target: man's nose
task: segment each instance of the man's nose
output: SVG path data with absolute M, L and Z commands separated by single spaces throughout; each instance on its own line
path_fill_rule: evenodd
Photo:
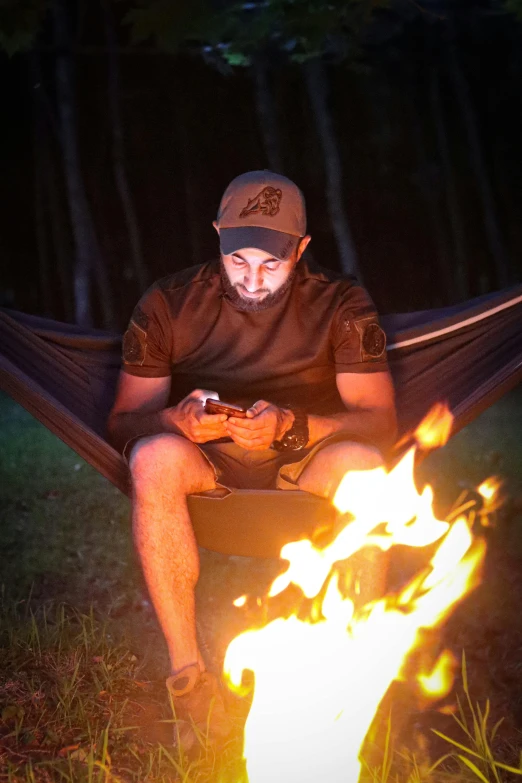
M 263 274 L 261 269 L 256 270 L 251 270 L 245 275 L 244 282 L 244 286 L 251 294 L 262 288 L 263 284 Z

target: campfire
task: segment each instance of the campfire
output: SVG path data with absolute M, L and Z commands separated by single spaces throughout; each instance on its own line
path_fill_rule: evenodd
M 414 442 L 395 468 L 346 473 L 334 498 L 340 522 L 335 538 L 321 545 L 305 539 L 284 545 L 280 557 L 288 561 L 288 569 L 273 581 L 264 605 L 289 588 L 300 595 L 294 612 L 236 636 L 227 649 L 224 667 L 229 687 L 242 694 L 245 671 L 254 672 L 254 694 L 244 732 L 244 753 L 249 783 L 312 783 L 320 780 L 356 783 L 360 778 L 366 738 L 381 703 L 394 681 L 405 681 L 421 707 L 444 698 L 452 689 L 455 661 L 449 651 L 442 651 L 433 661 L 433 635 L 459 602 L 478 584 L 485 551 L 484 539 L 473 535 L 472 528 L 477 515 L 476 503 L 466 502 L 445 520 L 438 519 L 433 512 L 433 493 L 429 484 L 418 493 L 413 479 L 416 448 L 441 445 L 449 435 L 452 417 L 443 406 L 431 412 L 416 432 Z M 387 552 L 396 547 L 429 548 L 423 568 L 396 591 L 361 605 L 358 580 L 350 577 L 350 558 L 371 546 Z M 498 486 L 491 480 L 476 490 L 482 501 L 482 517 L 495 506 Z M 236 601 L 238 606 L 250 603 L 245 595 Z

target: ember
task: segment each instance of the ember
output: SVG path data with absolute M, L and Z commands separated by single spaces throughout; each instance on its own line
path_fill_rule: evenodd
M 382 700 L 393 681 L 407 678 L 423 705 L 442 698 L 452 689 L 454 662 L 449 652 L 444 652 L 429 672 L 414 663 L 426 658 L 418 654 L 426 638 L 425 629 L 436 629 L 477 582 L 485 550 L 483 540 L 472 538 L 472 509 L 450 523 L 436 518 L 432 510 L 433 492 L 427 485 L 419 495 L 414 482 L 415 445 L 389 473 L 383 469 L 345 474 L 333 502 L 347 522 L 332 543 L 321 549 L 309 541 L 296 541 L 282 548 L 281 557 L 289 561 L 288 569 L 272 583 L 268 597 L 277 595 L 291 584 L 299 587 L 306 599 L 312 599 L 309 615 L 276 619 L 260 629 L 247 631 L 231 641 L 225 659 L 225 673 L 231 688 L 240 692 L 244 670 L 251 670 L 256 678 L 253 700 L 245 728 L 244 749 L 249 783 L 306 783 L 319 780 L 356 782 L 360 775 L 362 746 Z M 340 587 L 340 564 L 365 547 L 376 546 L 385 551 L 397 545 L 423 547 L 440 542 L 428 565 L 395 594 L 388 594 L 356 610 L 354 600 Z M 421 445 L 443 442 L 450 430 L 449 413 L 441 407 L 419 427 Z M 489 483 L 478 490 L 486 503 L 493 507 L 497 484 Z

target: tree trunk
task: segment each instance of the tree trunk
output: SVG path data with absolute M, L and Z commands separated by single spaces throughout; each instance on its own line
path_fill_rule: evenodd
M 45 175 L 43 146 L 47 144 L 45 119 L 42 114 L 42 108 L 38 92 L 41 80 L 39 56 L 35 51 L 30 54 L 30 85 L 33 98 L 33 153 L 34 175 L 34 206 L 35 230 L 37 246 L 39 284 L 41 303 L 41 311 L 48 317 L 53 315 L 53 301 L 49 259 L 49 242 L 45 203 Z
M 326 177 L 326 191 L 328 207 L 343 272 L 347 274 L 355 274 L 361 279 L 357 256 L 343 202 L 342 171 L 340 154 L 331 114 L 327 102 L 327 81 L 323 65 L 319 58 L 315 58 L 305 63 L 304 68 L 307 88 L 323 155 Z
M 106 36 L 108 48 L 108 84 L 109 114 L 111 126 L 113 167 L 115 180 L 123 211 L 128 233 L 132 264 L 135 278 L 141 292 L 147 288 L 148 276 L 143 256 L 141 238 L 133 199 L 126 172 L 123 133 L 119 101 L 119 70 L 116 38 L 112 13 L 108 0 L 102 0 Z
M 255 95 L 256 109 L 264 148 L 269 167 L 273 172 L 283 173 L 283 164 L 281 150 L 280 136 L 278 131 L 277 114 L 276 107 L 268 76 L 269 71 L 264 54 L 259 54 L 254 58 L 252 69 L 255 86 Z
M 91 327 L 93 322 L 91 296 L 91 264 L 88 232 L 84 212 L 85 196 L 79 168 L 75 121 L 73 113 L 72 81 L 70 57 L 62 48 L 62 42 L 67 35 L 63 18 L 65 11 L 61 2 L 57 2 L 54 9 L 55 37 L 59 50 L 56 59 L 56 88 L 59 117 L 59 131 L 63 160 L 66 188 L 75 248 L 74 276 L 73 281 L 75 321 L 82 326 Z
M 497 278 L 496 282 L 498 286 L 503 287 L 507 286 L 509 281 L 508 260 L 502 239 L 489 178 L 480 140 L 476 117 L 472 102 L 468 83 L 460 65 L 455 49 L 455 45 L 451 42 L 447 48 L 447 53 L 452 84 L 468 138 L 470 160 L 477 182 L 482 208 L 487 241 L 492 256 Z
M 75 94 L 72 59 L 69 47 L 69 36 L 67 26 L 67 9 L 65 0 L 55 0 L 53 7 L 53 20 L 55 43 L 57 50 L 55 69 L 56 81 L 56 94 L 66 187 L 75 247 L 74 288 L 76 322 L 83 326 L 91 326 L 93 321 L 90 287 L 92 271 L 94 272 L 99 291 L 104 324 L 108 329 L 116 327 L 107 271 L 101 253 L 95 231 L 81 170 L 78 146 L 75 110 Z
M 73 293 L 72 264 L 73 252 L 71 231 L 67 217 L 66 206 L 64 202 L 65 195 L 62 180 L 50 140 L 49 138 L 45 147 L 44 170 L 53 248 L 53 254 L 56 259 L 64 312 L 66 320 L 70 322 L 75 322 L 75 302 Z
M 441 193 L 440 170 L 434 161 L 429 158 L 424 139 L 424 133 L 421 121 L 413 100 L 412 105 L 412 124 L 417 154 L 419 187 L 425 206 L 425 212 L 431 224 L 432 235 L 435 241 L 437 272 L 437 276 L 442 285 L 444 305 L 455 301 L 448 235 L 444 212 L 441 206 Z M 441 302 L 437 298 L 437 286 L 433 284 L 431 292 L 431 306 L 440 306 Z
M 198 183 L 195 174 L 196 165 L 193 144 L 191 140 L 190 125 L 191 119 L 189 105 L 181 95 L 176 95 L 176 128 L 181 154 L 181 160 L 185 198 L 186 220 L 187 232 L 192 262 L 195 265 L 201 263 L 203 252 L 203 245 L 201 237 L 201 221 L 198 209 Z
M 440 79 L 437 69 L 431 68 L 430 96 L 433 119 L 435 127 L 438 152 L 441 162 L 443 172 L 446 197 L 454 249 L 456 270 L 455 279 L 455 288 L 458 299 L 463 300 L 468 299 L 470 294 L 469 277 L 466 255 L 465 238 L 465 232 L 450 155 L 448 137 L 440 95 Z
M 32 90 L 35 100 L 35 168 L 38 179 L 36 184 L 40 192 L 37 197 L 37 227 L 39 246 L 43 248 L 43 221 L 39 211 L 46 215 L 46 224 L 48 233 L 46 237 L 46 252 L 56 263 L 61 296 L 62 312 L 68 322 L 74 321 L 74 310 L 70 276 L 72 252 L 70 241 L 70 229 L 65 216 L 62 196 L 62 184 L 53 161 L 52 148 L 59 143 L 58 126 L 44 83 L 38 51 L 35 47 L 30 56 Z M 52 265 L 40 258 L 41 288 L 44 300 L 56 301 L 45 288 L 49 285 L 49 269 Z M 52 314 L 56 315 L 53 307 Z
M 49 248 L 46 218 L 44 204 L 44 176 L 40 148 L 42 141 L 38 133 L 38 127 L 41 123 L 36 122 L 33 146 L 34 150 L 34 200 L 38 263 L 41 303 L 41 309 L 44 315 L 48 317 L 53 316 L 53 301 L 49 257 Z

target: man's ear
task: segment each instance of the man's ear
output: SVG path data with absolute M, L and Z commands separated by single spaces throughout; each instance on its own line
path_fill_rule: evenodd
M 302 238 L 298 246 L 297 256 L 299 260 L 311 240 L 311 236 L 310 235 L 306 235 L 306 236 Z
M 219 236 L 220 231 L 216 221 L 213 221 L 212 224 Z

